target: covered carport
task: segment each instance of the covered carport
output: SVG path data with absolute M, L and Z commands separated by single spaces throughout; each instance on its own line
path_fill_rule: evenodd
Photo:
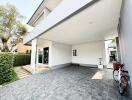
M 32 35 L 30 34 L 26 37 L 25 38 L 25 42 L 27 42 L 27 40 L 28 36 L 32 36 L 28 39 L 32 41 L 32 45 L 35 49 L 37 46 L 35 45 L 39 45 L 42 44 L 44 40 L 52 42 L 57 45 L 60 44 L 64 46 L 68 46 L 68 48 L 71 48 L 71 52 L 68 51 L 68 55 L 73 54 L 72 53 L 73 50 L 77 50 L 77 54 L 78 53 L 76 57 L 72 56 L 70 59 L 69 55 L 68 58 L 64 57 L 60 57 L 60 60 L 64 58 L 69 59 L 69 60 L 62 62 L 56 64 L 57 65 L 67 63 L 78 63 L 82 65 L 90 66 L 94 67 L 98 65 L 99 63 L 99 58 L 103 59 L 102 60 L 102 64 L 106 66 L 105 50 L 105 46 L 104 41 L 112 39 L 116 37 L 118 37 L 118 21 L 119 23 L 121 5 L 122 1 L 120 0 L 93 0 L 87 4 L 70 15 L 64 18 L 60 21 L 57 22 L 59 23 L 53 24 L 54 20 L 55 22 L 54 17 L 55 17 L 56 20 L 58 15 L 58 20 L 61 15 L 65 16 L 66 11 L 59 13 L 59 7 L 61 8 L 64 3 L 64 2 L 58 7 L 41 23 L 36 27 L 34 29 L 32 32 Z M 49 66 L 55 65 L 54 63 L 56 63 L 55 55 L 52 53 L 50 56 L 50 62 L 52 62 L 53 63 Z M 35 62 L 35 55 L 37 54 L 33 54 L 32 59 L 33 57 L 32 63 Z M 71 10 L 70 6 L 73 4 L 71 4 L 69 7 L 69 9 L 67 5 L 67 9 Z M 59 54 L 56 56 L 61 56 L 62 54 L 57 53 Z M 37 40 L 33 42 L 35 38 L 36 39 L 38 39 L 38 43 Z M 31 50 L 35 52 L 32 53 L 37 53 L 33 50 L 37 50 L 36 49 Z M 51 27 L 49 27 L 50 25 L 51 23 Z M 53 16 L 51 15 L 56 15 L 54 16 Z M 31 43 L 31 42 L 29 42 L 27 43 Z

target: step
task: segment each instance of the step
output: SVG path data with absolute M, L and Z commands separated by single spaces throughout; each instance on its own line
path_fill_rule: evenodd
M 17 74 L 20 79 L 23 78 L 27 77 L 31 75 L 31 73 L 30 73 L 21 67 L 17 67 L 19 68 L 15 68 L 15 70 Z

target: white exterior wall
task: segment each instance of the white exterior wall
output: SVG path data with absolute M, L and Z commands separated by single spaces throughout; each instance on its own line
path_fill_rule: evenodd
M 72 14 L 78 10 L 92 1 L 93 0 L 63 0 L 48 16 L 49 17 L 47 17 L 34 28 L 33 31 L 25 36 L 23 41 L 25 42 L 23 43 L 28 43 L 30 41 L 34 38 L 42 33 L 43 33 L 47 30 L 52 27 L 56 24 L 58 23 Z
M 72 63 L 89 64 L 87 65 L 98 65 L 99 63 L 99 58 L 103 58 L 103 64 L 105 64 L 105 48 L 104 41 L 96 41 L 98 42 L 85 43 L 87 44 L 74 45 L 72 46 L 72 50 L 76 49 L 77 51 L 77 56 L 72 56 Z
M 52 66 L 63 64 L 71 63 L 72 55 L 72 46 L 68 45 L 55 42 L 52 42 L 52 56 L 51 61 L 52 65 L 51 63 Z
M 70 62 L 75 63 L 83 64 L 94 65 L 98 65 L 99 63 L 99 58 L 103 58 L 103 63 L 105 66 L 105 48 L 104 41 L 91 42 L 89 43 L 77 45 L 72 45 L 74 46 L 69 45 L 56 42 L 51 41 L 47 42 L 49 41 L 43 41 L 42 43 L 42 41 L 38 44 L 37 48 L 40 49 L 44 48 L 45 47 L 49 47 L 49 65 L 50 67 L 63 64 L 72 63 Z M 72 50 L 75 49 L 77 50 L 77 56 L 72 56 Z
M 43 48 L 48 47 L 49 47 L 49 62 L 48 66 L 50 67 L 63 64 L 71 63 L 72 55 L 72 46 L 64 44 L 51 41 L 50 41 L 39 39 L 37 42 L 37 53 L 39 49 L 43 50 Z M 38 55 L 37 57 L 37 64 L 38 62 Z
M 38 25 L 44 18 L 44 14 L 40 16 L 39 17 L 39 18 L 33 22 L 34 26 L 33 24 L 34 27 Z
M 108 65 L 110 60 L 109 54 L 110 55 L 108 48 L 108 45 L 113 41 L 111 40 L 107 41 L 105 41 L 105 48 L 106 60 L 106 65 Z
M 52 53 L 52 41 L 40 40 L 42 39 L 38 40 L 37 47 L 37 53 L 39 48 L 40 49 L 43 50 L 43 48 L 48 47 L 49 47 L 49 64 L 47 65 L 51 66 L 52 56 L 53 58 L 51 51 Z M 38 56 L 37 58 L 37 64 L 38 62 Z
M 126 64 L 125 65 L 125 67 L 129 72 L 130 77 L 131 81 L 131 85 L 132 83 L 132 0 L 124 0 L 122 7 L 121 16 L 121 31 L 119 35 L 120 37 L 120 41 L 121 53 L 122 63 Z

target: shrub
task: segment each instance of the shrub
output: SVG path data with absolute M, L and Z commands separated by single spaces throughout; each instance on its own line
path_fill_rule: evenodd
M 12 81 L 15 81 L 19 79 L 19 78 L 16 72 L 13 70 L 12 75 Z
M 1 84 L 12 81 L 16 80 L 17 75 L 16 74 L 13 69 L 13 59 L 14 57 L 12 53 L 0 53 L 0 84 Z
M 21 66 L 30 64 L 31 55 L 29 54 L 14 54 L 14 64 L 12 65 L 17 66 Z

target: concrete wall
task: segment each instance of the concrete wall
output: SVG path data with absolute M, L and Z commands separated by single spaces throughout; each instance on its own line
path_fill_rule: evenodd
M 86 64 L 91 65 L 98 65 L 99 63 L 99 58 L 103 58 L 103 62 L 104 62 L 103 64 L 105 64 L 105 50 L 105 46 L 104 41 L 96 41 L 98 42 L 85 43 L 87 44 L 74 45 L 72 46 L 72 50 L 76 49 L 77 51 L 77 56 L 72 56 L 72 63 L 77 63 L 84 64 L 88 65 Z
M 125 65 L 125 68 L 129 71 L 131 82 L 132 84 L 132 0 L 122 0 L 124 1 L 122 6 L 121 15 L 121 28 L 119 36 L 120 37 L 120 41 L 121 53 L 122 63 L 126 64 Z
M 52 54 L 51 62 L 52 64 L 50 65 L 54 66 L 58 65 L 63 64 L 71 63 L 72 55 L 71 57 L 72 53 L 71 55 L 72 51 L 72 46 L 68 45 L 55 42 L 52 42 L 52 52 L 51 50 Z

